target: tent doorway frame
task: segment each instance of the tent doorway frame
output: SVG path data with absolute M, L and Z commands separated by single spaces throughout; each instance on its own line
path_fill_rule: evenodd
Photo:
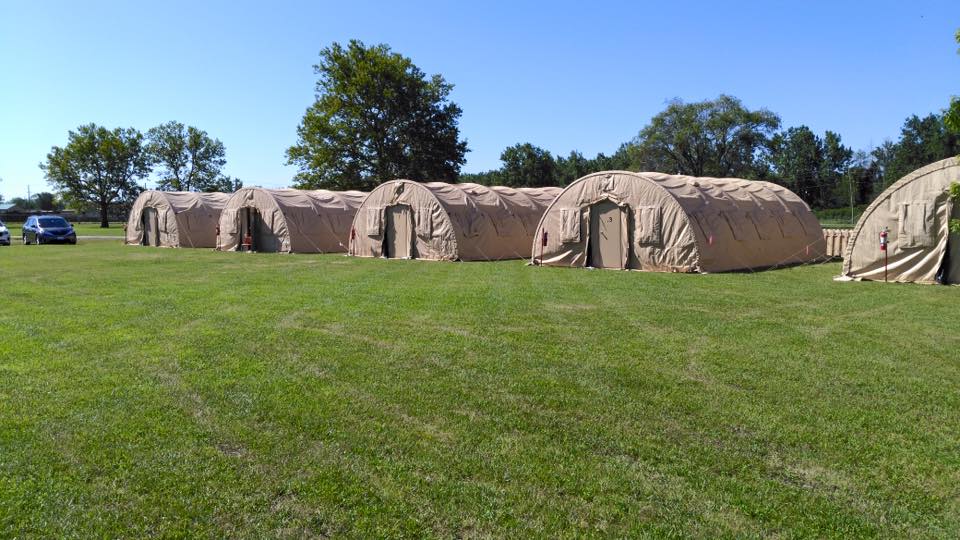
M 946 204 L 945 214 L 947 221 L 947 229 L 944 250 L 939 269 L 936 277 L 936 281 L 942 284 L 956 284 L 960 283 L 960 233 L 952 233 L 949 229 L 949 224 L 952 220 L 956 220 L 960 219 L 960 205 L 949 201 Z
M 247 206 L 239 209 L 238 214 L 238 219 L 239 241 L 237 245 L 237 251 L 243 251 L 256 252 L 257 245 L 256 214 L 260 213 L 254 207 Z M 249 246 L 244 245 L 244 241 L 248 234 L 251 240 Z
M 406 204 L 394 204 L 384 208 L 384 224 L 382 253 L 384 258 L 416 259 L 416 255 L 414 247 L 415 231 L 413 220 L 413 208 Z M 397 223 L 405 223 L 405 235 L 397 237 Z M 398 246 L 406 246 L 406 255 L 400 255 Z
M 156 247 L 160 245 L 159 211 L 154 207 L 144 207 L 141 213 L 141 226 L 143 233 L 141 241 L 141 245 L 146 246 L 151 246 Z
M 591 268 L 614 269 L 625 269 L 630 256 L 629 227 L 625 227 L 625 221 L 629 215 L 629 208 L 624 204 L 609 198 L 605 198 L 592 202 L 588 207 L 588 228 L 586 246 L 586 266 Z M 600 235 L 600 222 L 606 217 L 603 228 L 606 232 L 612 225 L 617 234 L 617 243 L 616 250 L 618 255 L 619 265 L 611 266 L 605 262 L 604 249 L 599 249 L 602 245 Z M 608 239 L 605 245 L 611 252 L 607 255 L 612 258 L 612 249 Z M 628 247 L 624 251 L 624 244 Z M 624 234 L 628 235 L 625 240 Z

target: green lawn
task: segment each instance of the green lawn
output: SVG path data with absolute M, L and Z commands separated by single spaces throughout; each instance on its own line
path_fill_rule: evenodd
M 0 537 L 571 537 L 959 537 L 960 515 L 960 288 L 833 282 L 839 263 L 749 274 L 689 275 L 525 267 L 523 263 L 441 263 L 143 248 L 92 242 L 76 246 L 0 247 Z
M 76 229 L 78 235 L 89 236 L 115 236 L 122 237 L 124 234 L 123 223 L 119 222 L 110 222 L 108 229 L 101 228 L 99 223 L 74 223 L 75 231 Z
M 847 220 L 837 220 L 833 221 L 829 220 L 820 220 L 821 228 L 828 229 L 853 229 L 857 223 L 852 223 Z
M 74 222 L 73 225 L 78 236 L 106 236 L 122 238 L 124 236 L 123 223 L 117 222 L 111 222 L 109 228 L 101 228 L 99 223 L 78 223 Z M 12 242 L 19 242 L 22 236 L 22 223 L 15 223 L 11 222 L 6 224 L 10 231 Z

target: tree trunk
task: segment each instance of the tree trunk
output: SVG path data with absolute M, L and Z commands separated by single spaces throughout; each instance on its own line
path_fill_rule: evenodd
M 109 228 L 108 215 L 108 203 L 100 203 L 100 217 L 101 219 L 100 228 Z

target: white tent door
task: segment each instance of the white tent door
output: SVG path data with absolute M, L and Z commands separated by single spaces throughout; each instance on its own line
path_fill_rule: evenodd
M 142 210 L 142 224 L 143 234 L 142 245 L 149 246 L 159 246 L 159 216 L 156 208 L 147 207 Z
M 412 247 L 413 236 L 412 231 L 412 216 L 409 205 L 394 205 L 385 209 L 384 256 L 388 258 L 413 258 Z
M 593 205 L 590 210 L 589 253 L 589 266 L 596 268 L 623 268 L 623 248 L 621 222 L 622 218 L 622 210 L 614 202 L 604 201 Z

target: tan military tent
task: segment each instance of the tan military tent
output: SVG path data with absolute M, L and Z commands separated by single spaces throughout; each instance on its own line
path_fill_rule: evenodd
M 561 190 L 557 188 L 527 188 L 489 187 L 471 183 L 451 184 L 437 182 L 421 183 L 405 180 L 394 180 L 380 185 L 371 192 L 356 215 L 349 253 L 353 256 L 426 259 L 433 260 L 496 260 L 529 257 L 534 231 L 543 212 Z
M 888 229 L 887 264 L 887 280 L 896 282 L 943 283 L 960 283 L 960 235 L 949 233 L 949 220 L 960 219 L 960 205 L 950 200 L 948 191 L 952 182 L 960 182 L 960 159 L 949 158 L 924 167 L 902 178 L 889 187 L 865 210 L 852 233 L 844 256 L 843 275 L 849 278 L 875 280 L 884 280 L 884 253 L 880 248 L 880 232 Z
M 611 268 L 677 272 L 714 272 L 760 269 L 813 261 L 824 257 L 825 247 L 821 226 L 806 204 L 788 189 L 767 182 L 736 179 L 700 178 L 650 173 L 611 171 L 588 175 L 570 184 L 548 208 L 537 230 L 532 263 L 559 266 Z
M 240 250 L 248 234 L 252 242 L 251 250 L 262 252 L 307 253 L 346 252 L 352 222 L 355 214 L 366 194 L 358 191 L 337 192 L 321 190 L 268 189 L 251 187 L 240 189 L 229 198 L 220 218 L 220 235 L 218 250 Z
M 217 236 L 216 232 L 221 212 L 229 196 L 223 193 L 145 191 L 136 199 L 129 215 L 126 232 L 126 243 L 130 245 L 144 245 L 170 247 L 182 247 L 211 248 L 216 246 Z

